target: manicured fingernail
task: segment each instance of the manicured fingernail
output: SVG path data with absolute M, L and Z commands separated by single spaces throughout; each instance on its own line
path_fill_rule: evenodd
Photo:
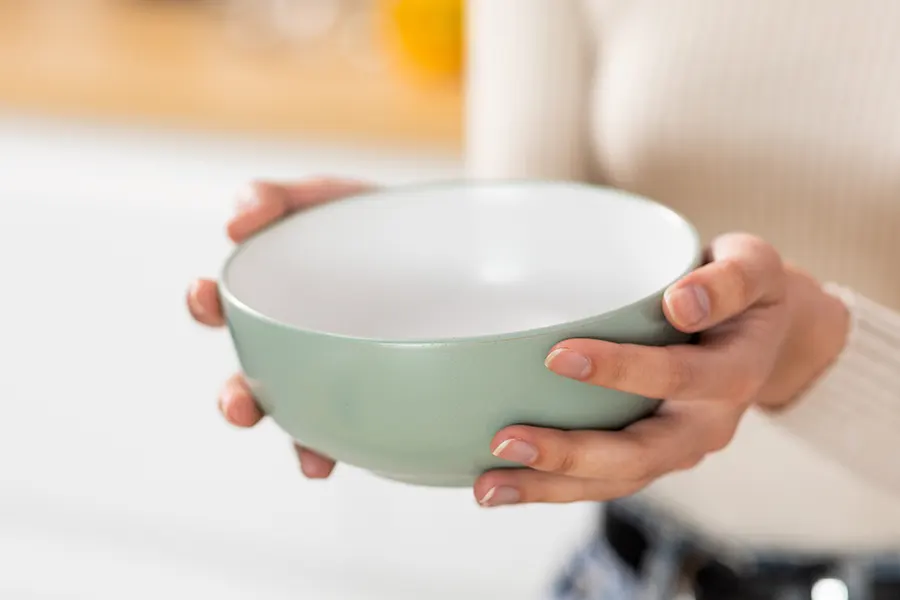
M 247 184 L 238 194 L 236 199 L 237 209 L 237 213 L 241 214 L 249 211 L 256 207 L 259 203 L 259 197 L 257 193 L 256 188 L 253 184 Z
M 232 399 L 230 392 L 226 389 L 220 394 L 218 402 L 218 408 L 222 415 L 227 421 L 232 422 L 231 416 L 229 413 L 233 404 Z
M 301 470 L 305 476 L 311 479 L 321 479 L 327 477 L 329 467 L 320 460 L 313 458 L 305 458 L 306 459 L 301 459 Z
M 495 456 L 509 461 L 527 465 L 534 463 L 537 460 L 538 454 L 537 448 L 526 442 L 514 439 L 508 439 L 499 444 L 493 452 Z
M 578 380 L 583 380 L 590 376 L 592 369 L 591 361 L 586 356 L 571 350 L 564 348 L 558 348 L 550 353 L 545 360 L 545 366 L 555 373 L 561 376 Z
M 195 316 L 201 318 L 206 315 L 205 309 L 199 299 L 199 292 L 200 282 L 196 281 L 191 284 L 188 293 L 188 298 L 191 310 Z
M 244 393 L 226 386 L 220 396 L 220 401 L 219 406 L 222 414 L 228 422 L 240 426 L 246 423 L 250 418 L 242 408 L 248 404 L 247 402 L 240 402 L 238 396 Z
M 479 504 L 483 507 L 492 507 L 517 504 L 521 498 L 520 493 L 514 488 L 502 486 L 498 487 L 494 486 L 480 499 Z
M 706 291 L 701 287 L 694 285 L 690 285 L 668 291 L 665 295 L 665 301 L 668 307 L 670 314 L 679 325 L 686 326 L 698 325 L 708 317 L 710 312 L 710 300 Z

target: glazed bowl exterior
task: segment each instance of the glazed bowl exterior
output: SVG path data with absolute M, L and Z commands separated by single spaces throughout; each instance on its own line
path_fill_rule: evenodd
M 220 289 L 228 326 L 243 370 L 263 410 L 299 443 L 340 461 L 397 481 L 430 486 L 468 486 L 486 469 L 516 466 L 492 456 L 488 445 L 497 431 L 513 423 L 568 429 L 619 429 L 654 412 L 660 401 L 564 379 L 544 368 L 544 360 L 553 345 L 568 338 L 588 338 L 648 345 L 685 343 L 688 337 L 668 325 L 661 308 L 665 288 L 700 263 L 700 244 L 694 229 L 678 215 L 661 206 L 618 191 L 566 183 L 514 182 L 483 184 L 445 184 L 404 188 L 356 197 L 289 218 L 239 247 L 224 268 Z M 433 201 L 438 211 L 468 211 L 461 224 L 482 217 L 484 210 L 516 220 L 517 196 L 562 197 L 571 192 L 608 203 L 611 218 L 617 203 L 642 203 L 649 217 L 636 216 L 620 228 L 641 228 L 641 219 L 660 218 L 660 231 L 675 231 L 655 248 L 643 248 L 641 261 L 630 264 L 622 240 L 616 238 L 622 256 L 597 256 L 629 268 L 628 282 L 642 278 L 638 266 L 649 257 L 678 252 L 680 257 L 634 288 L 641 296 L 614 308 L 598 301 L 598 314 L 582 314 L 596 288 L 576 310 L 557 312 L 574 318 L 553 322 L 553 318 L 521 319 L 525 329 L 481 327 L 540 295 L 535 305 L 552 305 L 557 295 L 578 294 L 578 269 L 588 269 L 589 262 L 571 267 L 572 274 L 554 279 L 552 262 L 546 269 L 509 271 L 508 278 L 485 278 L 485 254 L 474 251 L 461 258 L 444 259 L 446 252 L 415 251 L 430 239 L 448 237 L 436 228 L 456 225 L 447 215 L 393 222 L 413 196 L 426 203 L 433 194 L 471 199 L 449 209 L 447 199 Z M 508 265 L 540 262 L 527 244 L 556 243 L 552 238 L 566 235 L 565 226 L 546 225 L 548 240 L 526 239 L 544 226 L 536 216 L 529 217 L 526 235 L 504 225 L 496 227 L 488 245 L 492 248 L 522 247 L 523 251 L 503 252 Z M 459 302 L 429 308 L 428 294 L 417 294 L 422 271 L 397 265 L 408 252 L 446 274 L 427 276 L 461 289 Z M 466 317 L 510 285 L 519 285 L 480 319 Z M 605 242 L 568 240 L 580 256 Z M 367 227 L 348 239 L 347 225 L 365 217 Z M 404 227 L 434 229 L 404 241 Z M 460 246 L 479 237 L 460 224 Z M 478 278 L 460 274 L 477 263 Z M 400 246 L 382 252 L 382 243 Z M 422 314 L 430 317 L 424 326 L 417 320 Z M 556 292 L 544 294 L 542 290 L 555 286 Z M 396 305 L 395 312 L 377 308 Z M 409 291 L 395 289 L 400 281 Z

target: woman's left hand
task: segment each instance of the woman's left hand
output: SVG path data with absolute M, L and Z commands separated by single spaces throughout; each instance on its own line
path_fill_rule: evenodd
M 716 239 L 709 249 L 709 263 L 683 278 L 667 290 L 664 301 L 665 318 L 681 331 L 700 334 L 699 345 L 648 347 L 581 339 L 563 341 L 550 351 L 545 365 L 556 374 L 604 387 L 666 400 L 657 413 L 618 432 L 588 431 L 564 431 L 517 425 L 502 429 L 493 439 L 491 449 L 495 455 L 530 468 L 491 471 L 481 476 L 475 484 L 475 495 L 482 506 L 543 502 L 604 501 L 630 495 L 667 473 L 694 467 L 708 454 L 723 449 L 730 442 L 744 413 L 755 404 L 770 411 L 785 407 L 828 368 L 844 346 L 849 320 L 844 304 L 825 293 L 815 279 L 784 265 L 776 249 L 763 241 L 747 234 L 729 234 Z

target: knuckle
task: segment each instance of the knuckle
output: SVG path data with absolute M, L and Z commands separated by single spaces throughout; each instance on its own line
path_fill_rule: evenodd
M 562 475 L 581 477 L 588 477 L 596 470 L 592 465 L 591 455 L 592 455 L 591 447 L 593 443 L 591 432 L 583 431 L 573 431 L 569 432 L 555 431 L 551 437 L 537 444 L 541 449 L 536 467 L 540 470 Z
M 767 259 L 778 258 L 779 254 L 771 244 L 763 238 L 757 235 L 745 232 L 745 233 L 726 234 L 720 238 L 727 241 L 731 247 L 740 247 L 747 253 Z
M 630 354 L 625 346 L 615 346 L 615 350 L 611 352 L 605 363 L 608 370 L 608 382 L 611 386 L 616 387 L 621 385 L 628 380 L 630 369 Z
M 663 386 L 666 392 L 666 396 L 672 397 L 676 397 L 680 396 L 689 390 L 694 379 L 694 375 L 690 363 L 683 357 L 679 355 L 670 347 L 666 347 L 661 350 L 663 352 L 665 368 Z
M 758 240 L 754 250 L 759 258 L 761 272 L 760 277 L 764 278 L 766 287 L 770 292 L 778 296 L 783 295 L 787 285 L 787 277 L 783 260 L 780 254 L 774 246 L 762 240 Z
M 735 259 L 725 259 L 720 264 L 720 268 L 725 277 L 729 288 L 727 292 L 734 304 L 740 306 L 746 306 L 752 303 L 755 294 L 753 277 L 741 263 Z
M 659 467 L 655 452 L 647 444 L 635 442 L 635 446 L 625 472 L 626 479 L 631 482 L 637 482 L 655 479 L 659 473 Z
M 577 472 L 580 464 L 575 452 L 567 449 L 562 451 L 553 459 L 549 470 L 555 473 L 563 475 L 571 475 Z
M 746 233 L 742 235 L 741 241 L 745 245 L 753 252 L 761 255 L 763 254 L 772 252 L 772 246 L 764 239 L 756 235 Z
M 782 299 L 787 295 L 789 282 L 787 272 L 782 265 L 780 257 L 778 257 L 778 264 L 777 268 L 772 270 L 770 275 L 772 288 L 775 295 L 778 299 Z
M 754 249 L 758 254 L 763 264 L 768 271 L 775 272 L 779 272 L 783 270 L 784 266 L 783 260 L 779 252 L 774 246 L 760 238 L 755 238 Z

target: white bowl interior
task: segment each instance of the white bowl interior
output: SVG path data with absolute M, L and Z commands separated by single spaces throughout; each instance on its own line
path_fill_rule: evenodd
M 576 184 L 523 182 L 424 186 L 395 189 L 341 201 L 296 215 L 246 242 L 231 259 L 223 276 L 226 288 L 238 302 L 267 317 L 301 329 L 363 338 L 400 341 L 449 339 L 513 333 L 583 319 L 623 307 L 657 292 L 691 268 L 699 247 L 693 227 L 668 209 L 622 192 Z

